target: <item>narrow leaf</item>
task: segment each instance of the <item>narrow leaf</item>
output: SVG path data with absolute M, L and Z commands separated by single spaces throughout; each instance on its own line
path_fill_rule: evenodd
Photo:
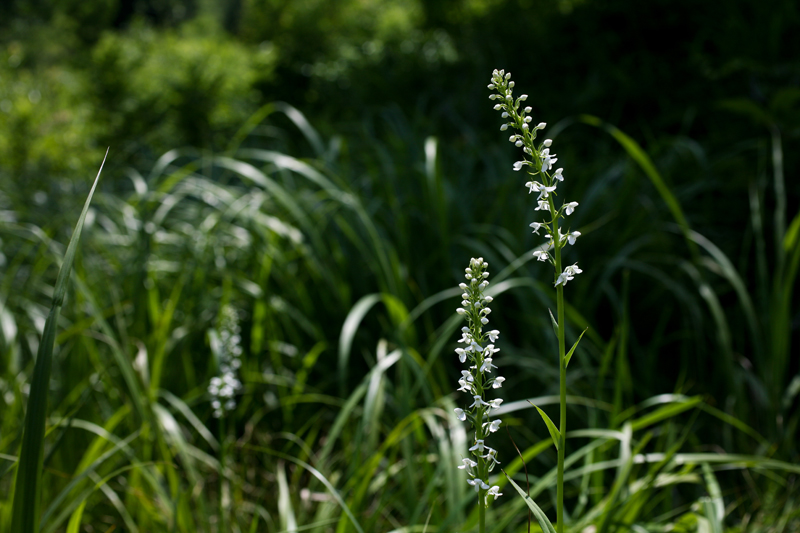
M 545 412 L 540 409 L 540 408 L 529 401 L 529 403 L 537 409 L 543 420 L 547 426 L 553 441 L 557 450 L 559 449 L 559 443 L 561 439 L 561 435 L 560 432 Z
M 85 498 L 76 510 L 72 514 L 67 527 L 66 533 L 79 533 L 83 512 L 86 505 L 87 500 Z
M 543 532 L 548 533 L 555 533 L 555 528 L 541 509 L 507 474 L 503 471 L 510 483 L 524 499 L 527 505 L 533 513 Z
M 67 284 L 87 213 L 108 153 L 108 149 L 88 196 L 67 248 L 64 259 L 57 277 L 51 308 L 45 324 L 34 367 L 24 425 L 19 464 L 13 498 L 12 531 L 23 533 L 35 533 L 39 532 L 40 512 L 40 488 L 43 465 L 43 458 L 48 395 L 56 326 L 67 288 Z
M 550 309 L 548 309 L 549 314 L 551 318 L 551 320 L 556 337 L 558 337 L 558 334 L 559 326 Z
M 588 326 L 581 334 L 567 354 L 566 357 L 566 361 L 565 366 L 569 366 L 568 365 L 575 350 L 583 336 L 588 329 Z

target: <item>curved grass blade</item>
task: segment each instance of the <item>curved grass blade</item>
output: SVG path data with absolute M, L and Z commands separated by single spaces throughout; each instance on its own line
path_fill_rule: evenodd
M 555 533 L 554 527 L 545 514 L 532 498 L 530 498 L 506 473 L 506 476 L 509 482 L 516 490 L 525 501 L 525 502 L 533 513 L 543 532 L 550 533 Z
M 293 463 L 301 467 L 310 473 L 322 483 L 328 490 L 332 496 L 340 506 L 350 520 L 353 525 L 359 533 L 365 533 L 354 515 L 340 494 L 329 480 L 320 472 L 311 465 L 284 453 L 264 447 L 256 446 L 246 445 L 247 448 L 269 454 Z
M 579 120 L 583 123 L 603 129 L 615 139 L 644 172 L 666 204 L 672 215 L 680 227 L 695 261 L 699 256 L 697 247 L 690 237 L 689 232 L 691 228 L 676 197 L 668 187 L 649 156 L 643 148 L 632 138 L 617 128 L 592 115 L 579 115 Z
M 73 233 L 57 278 L 50 313 L 47 317 L 34 368 L 24 425 L 19 465 L 13 497 L 12 531 L 23 533 L 35 533 L 39 531 L 40 510 L 39 486 L 41 482 L 48 395 L 57 320 L 63 303 L 69 277 L 86 216 L 108 153 L 107 150 Z

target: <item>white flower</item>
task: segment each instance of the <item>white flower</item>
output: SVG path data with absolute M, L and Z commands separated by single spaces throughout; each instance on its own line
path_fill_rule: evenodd
M 492 357 L 494 353 L 500 352 L 500 348 L 495 348 L 493 344 L 489 344 L 485 349 L 482 354 L 486 357 Z
M 479 372 L 488 372 L 490 373 L 492 368 L 497 368 L 496 366 L 492 364 L 492 360 L 493 361 L 491 357 L 486 357 L 484 361 L 479 370 Z
M 493 380 L 492 384 L 492 388 L 494 389 L 501 388 L 502 384 L 505 379 L 504 377 L 500 376 L 498 376 Z
M 465 315 L 466 313 L 465 309 L 461 308 L 457 308 L 456 311 L 459 315 Z
M 552 177 L 555 179 L 563 182 L 564 178 L 562 174 L 563 170 L 563 168 L 558 168 L 560 169 L 557 169 Z M 554 159 L 553 162 L 555 161 Z
M 564 271 L 568 271 L 573 275 L 579 274 L 583 272 L 578 266 L 576 262 L 575 264 L 566 267 Z
M 498 486 L 492 486 L 488 491 L 486 496 L 491 495 L 495 498 L 496 498 L 503 495 L 499 491 L 500 487 Z
M 555 287 L 561 284 L 565 286 L 567 282 L 575 278 L 574 277 L 574 276 L 569 275 L 566 271 L 563 271 L 558 277 L 555 283 Z
M 483 427 L 489 426 L 488 430 L 492 433 L 498 431 L 500 426 L 501 422 L 498 418 L 497 420 L 494 420 L 489 423 L 488 422 L 483 424 Z
M 536 233 L 538 236 L 538 232 L 545 224 L 537 222 L 534 222 L 529 225 L 533 229 L 533 233 Z
M 533 129 L 538 130 L 543 129 L 546 127 L 546 123 L 542 122 L 541 122 Z
M 488 324 L 489 320 L 485 317 L 482 317 L 480 320 L 481 324 L 485 325 Z
M 480 454 L 482 454 L 483 453 L 485 448 L 483 439 L 476 439 L 476 443 L 470 448 L 469 447 L 469 451 L 476 451 Z
M 460 379 L 464 379 L 468 382 L 473 382 L 474 380 L 473 376 L 472 375 L 469 371 L 463 369 L 462 374 L 462 378 Z
M 486 446 L 487 452 L 485 455 L 481 455 L 480 457 L 488 460 L 489 463 L 488 468 L 489 472 L 493 470 L 496 464 L 501 464 L 496 458 L 497 451 L 493 449 Z
M 466 392 L 468 393 L 472 392 L 472 388 L 470 384 L 465 380 L 462 377 L 458 382 L 460 386 L 457 390 L 462 392 Z
M 463 464 L 460 466 L 458 466 L 459 469 L 463 469 L 469 471 L 469 469 L 476 467 L 478 463 L 468 458 L 465 458 L 461 460 Z
M 564 271 L 558 277 L 555 284 L 556 286 L 560 284 L 565 285 L 569 281 L 573 279 L 576 274 L 582 273 L 582 270 L 578 267 L 576 262 L 576 264 L 569 266 L 565 267 Z
M 574 211 L 575 207 L 579 206 L 578 202 L 570 202 L 564 205 L 564 207 L 566 215 L 571 215 Z
M 554 185 L 550 187 L 542 186 L 538 189 L 538 190 L 540 194 L 537 200 L 539 200 L 543 198 L 548 198 L 550 192 L 554 192 L 556 190 L 556 186 Z
M 550 139 L 545 139 L 543 142 L 543 146 L 546 147 L 550 147 L 552 143 L 552 140 Z
M 454 409 L 456 415 L 458 419 L 462 421 L 466 421 L 466 413 L 461 408 L 458 408 Z
M 497 330 L 492 330 L 487 333 L 488 336 L 491 342 L 496 342 L 496 340 L 499 336 L 500 332 Z
M 554 154 L 550 154 L 549 148 L 544 148 L 540 153 L 540 157 L 542 161 L 542 169 L 541 167 L 542 172 L 548 171 L 557 160 Z
M 527 161 L 518 161 L 514 163 L 513 168 L 514 171 L 518 171 L 522 169 L 523 166 L 527 164 Z
M 466 361 L 466 351 L 462 348 L 456 348 L 455 352 L 458 354 L 460 362 L 463 363 Z
M 482 489 L 486 490 L 490 488 L 489 485 L 482 480 L 475 478 L 477 479 L 472 479 L 468 480 L 469 484 L 475 487 L 476 492 L 477 492 Z
M 540 210 L 549 211 L 550 209 L 549 204 L 547 201 L 543 200 L 539 200 L 538 203 L 538 207 L 534 210 Z
M 538 191 L 538 186 L 541 185 L 537 182 L 533 181 L 529 181 L 524 185 L 529 188 L 529 194 L 535 191 Z
M 502 399 L 494 399 L 487 403 L 488 407 L 489 406 L 493 409 L 499 409 L 500 406 L 503 401 Z
M 567 239 L 570 245 L 574 245 L 577 237 L 578 237 L 582 234 L 578 231 L 574 231 L 576 232 L 571 232 L 567 234 Z
M 547 261 L 548 257 L 549 257 L 546 251 L 542 251 L 541 250 L 533 252 L 534 257 L 536 257 L 538 261 L 542 262 Z
M 490 403 L 484 402 L 480 395 L 473 395 L 474 400 L 473 403 L 468 407 L 471 409 L 475 407 L 486 406 L 490 406 Z

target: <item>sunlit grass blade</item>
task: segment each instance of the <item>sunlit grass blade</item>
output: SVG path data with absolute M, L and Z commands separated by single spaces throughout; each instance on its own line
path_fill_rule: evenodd
M 533 499 L 528 496 L 523 489 L 516 484 L 507 474 L 506 476 L 509 482 L 525 501 L 526 505 L 530 508 L 543 531 L 549 533 L 555 533 L 554 527 L 540 507 L 535 503 Z
M 38 533 L 40 517 L 40 489 L 49 385 L 57 322 L 64 299 L 70 274 L 86 216 L 108 153 L 107 150 L 84 206 L 70 241 L 56 281 L 51 308 L 46 321 L 34 369 L 28 402 L 18 470 L 15 484 L 12 523 L 12 530 L 21 533 Z

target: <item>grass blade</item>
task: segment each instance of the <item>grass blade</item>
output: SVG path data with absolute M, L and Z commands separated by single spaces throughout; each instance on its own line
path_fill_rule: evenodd
M 536 518 L 543 532 L 550 533 L 555 533 L 554 527 L 545 514 L 537 504 L 506 474 L 507 479 L 511 484 L 523 498 L 528 506 L 531 510 Z
M 41 482 L 49 384 L 55 338 L 56 325 L 65 296 L 67 284 L 87 213 L 108 153 L 107 150 L 73 233 L 57 278 L 51 308 L 46 321 L 34 368 L 24 426 L 19 465 L 15 484 L 12 523 L 12 531 L 23 533 L 35 533 L 39 531 L 40 509 L 39 486 Z

